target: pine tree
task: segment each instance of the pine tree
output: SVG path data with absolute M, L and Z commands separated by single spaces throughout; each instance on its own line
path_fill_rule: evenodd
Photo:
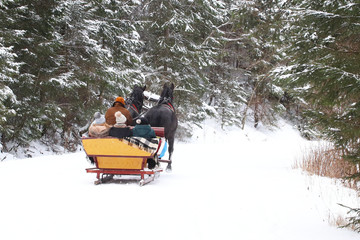
M 116 96 L 125 94 L 131 88 L 130 83 L 142 78 L 137 66 L 139 61 L 136 52 L 141 45 L 132 16 L 138 5 L 137 3 L 126 3 L 119 1 L 24 1 L 5 1 L 1 9 L 5 20 L 2 24 L 2 28 L 13 32 L 4 41 L 11 49 L 15 55 L 15 62 L 21 63 L 18 76 L 19 81 L 8 82 L 7 86 L 11 89 L 18 100 L 13 108 L 16 112 L 16 117 L 7 119 L 7 124 L 13 126 L 13 132 L 7 136 L 3 135 L 6 140 L 25 144 L 34 139 L 43 139 L 49 145 L 62 141 L 61 145 L 70 150 L 75 149 L 79 139 L 79 132 L 91 119 L 92 113 L 106 109 Z
M 121 1 L 77 1 L 72 3 L 65 2 L 58 8 L 63 17 L 59 21 L 60 26 L 59 33 L 61 37 L 62 55 L 60 59 L 60 63 L 63 67 L 63 73 L 55 79 L 65 91 L 66 97 L 59 100 L 66 112 L 64 131 L 67 131 L 66 135 L 77 135 L 76 131 L 82 126 L 86 126 L 95 111 L 104 111 L 108 107 L 115 97 L 120 95 L 124 96 L 126 92 L 130 91 L 131 83 L 141 78 L 141 74 L 138 73 L 137 66 L 138 59 L 136 55 L 137 48 L 141 45 L 134 24 L 131 19 L 132 13 L 136 7 L 136 4 L 130 5 Z
M 14 61 L 20 65 L 17 80 L 8 82 L 7 85 L 12 91 L 16 97 L 16 102 L 13 107 L 16 116 L 7 119 L 7 124 L 14 127 L 11 134 L 4 134 L 7 141 L 15 140 L 21 144 L 25 144 L 33 139 L 37 138 L 42 135 L 42 130 L 41 126 L 44 120 L 43 116 L 46 105 L 44 97 L 44 80 L 52 75 L 52 68 L 56 67 L 53 58 L 55 54 L 53 49 L 55 43 L 51 24 L 54 18 L 51 10 L 55 4 L 54 1 L 27 1 L 5 1 L 2 6 L 2 10 L 5 15 L 2 28 L 9 33 L 4 39 L 4 44 L 12 48 L 14 55 Z
M 273 89 L 277 89 L 269 75 L 270 70 L 277 64 L 280 54 L 276 51 L 279 31 L 279 16 L 281 13 L 279 10 L 280 3 L 276 1 L 265 1 L 257 0 L 252 1 L 229 3 L 229 15 L 227 21 L 219 26 L 220 37 L 218 37 L 224 46 L 219 59 L 217 68 L 213 70 L 212 85 L 212 97 L 216 96 L 218 103 L 217 109 L 223 110 L 219 112 L 222 117 L 223 124 L 235 124 L 243 126 L 250 111 L 253 115 L 253 121 L 255 127 L 261 122 L 268 124 L 273 122 L 274 115 L 273 113 L 278 106 L 279 93 Z M 222 81 L 222 79 L 227 79 L 227 81 Z
M 6 46 L 6 43 L 9 38 L 16 36 L 16 32 L 8 28 L 9 21 L 13 21 L 7 14 L 7 8 L 4 4 L 0 4 L 0 27 L 1 31 L 0 40 L 0 117 L 0 149 L 8 150 L 6 146 L 6 136 L 10 136 L 14 131 L 8 123 L 8 119 L 14 116 L 16 112 L 13 107 L 16 103 L 16 96 L 12 90 L 9 85 L 13 83 L 18 82 L 17 78 L 19 73 L 19 64 L 15 62 L 16 55 L 13 51 L 13 46 Z
M 360 32 L 359 15 L 360 5 L 355 1 L 291 1 L 287 2 L 289 26 L 284 30 L 287 30 L 287 38 L 290 42 L 287 53 L 288 66 L 282 68 L 280 77 L 291 90 L 292 95 L 304 98 L 307 103 L 308 113 L 308 118 L 323 134 L 336 143 L 337 147 L 343 151 L 344 156 L 356 164 L 360 163 L 360 77 L 360 56 L 359 52 Z M 360 179 L 360 173 L 353 176 Z
M 163 83 L 167 81 L 173 82 L 176 86 L 175 97 L 175 101 L 180 119 L 184 122 L 196 122 L 204 117 L 206 107 L 202 103 L 202 98 L 206 89 L 208 80 L 206 74 L 207 68 L 212 65 L 212 56 L 213 52 L 203 45 L 204 40 L 211 34 L 213 26 L 218 24 L 221 19 L 219 12 L 222 8 L 222 1 L 186 1 L 172 0 L 168 1 L 158 0 L 154 1 L 145 1 L 142 6 L 144 19 L 148 24 L 144 26 L 142 34 L 145 44 L 143 51 L 143 60 L 146 82 L 152 91 L 158 90 Z
M 227 1 L 223 1 L 218 10 L 219 14 L 214 17 L 210 28 L 211 32 L 206 37 L 202 44 L 202 50 L 208 52 L 208 58 L 212 63 L 205 69 L 204 73 L 208 80 L 206 87 L 207 89 L 204 98 L 207 114 L 214 116 L 215 114 L 221 122 L 222 127 L 228 125 L 239 123 L 241 116 L 239 109 L 244 100 L 243 98 L 244 94 L 242 84 L 239 80 L 242 76 L 235 65 L 233 57 L 238 54 L 229 46 L 234 43 L 232 37 L 234 37 L 232 29 L 231 12 L 231 4 Z

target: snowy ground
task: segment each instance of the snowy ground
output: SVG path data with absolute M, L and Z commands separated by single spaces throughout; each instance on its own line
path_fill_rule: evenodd
M 205 123 L 203 129 L 195 132 L 192 140 L 187 143 L 175 143 L 173 173 L 162 173 L 160 177 L 153 182 L 143 187 L 133 184 L 114 184 L 94 185 L 95 174 L 86 173 L 85 168 L 91 167 L 85 158 L 84 151 L 72 154 L 40 156 L 29 159 L 6 159 L 0 163 L 0 239 L 8 240 L 19 239 L 53 240 L 58 239 L 106 239 L 207 240 L 211 239 L 278 240 L 348 240 L 359 239 L 360 235 L 349 230 L 338 228 L 329 224 L 340 214 L 346 213 L 346 209 L 339 207 L 337 202 L 354 207 L 360 206 L 356 193 L 337 184 L 328 179 L 309 176 L 292 167 L 295 160 L 309 143 L 299 137 L 298 133 L 285 123 L 278 131 L 256 131 L 248 127 L 243 131 L 236 129 L 229 129 L 225 132 L 221 131 L 211 123 Z

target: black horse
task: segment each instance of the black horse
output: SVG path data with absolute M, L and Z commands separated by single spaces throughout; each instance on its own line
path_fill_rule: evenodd
M 174 84 L 169 85 L 165 83 L 157 105 L 151 108 L 146 112 L 145 116 L 149 122 L 152 127 L 164 127 L 165 133 L 165 137 L 168 142 L 168 147 L 169 159 L 170 161 L 167 166 L 167 170 L 171 172 L 171 162 L 172 164 L 171 158 L 174 148 L 174 143 L 175 133 L 178 125 L 178 121 L 177 119 L 175 110 L 172 103 L 173 101 L 173 96 Z
M 137 85 L 135 85 L 131 94 L 129 98 L 126 99 L 125 103 L 126 107 L 129 111 L 133 119 L 136 119 L 140 114 L 142 110 L 144 97 L 144 92 L 146 88 L 146 86 L 142 87 Z

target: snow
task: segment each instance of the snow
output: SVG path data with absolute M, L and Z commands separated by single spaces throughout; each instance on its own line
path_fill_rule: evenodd
M 288 124 L 282 121 L 280 129 L 271 131 L 265 129 L 255 130 L 249 126 L 242 130 L 233 127 L 222 130 L 216 122 L 206 121 L 188 142 L 176 142 L 173 160 L 173 173 L 163 172 L 159 178 L 147 185 L 141 187 L 136 184 L 112 184 L 94 185 L 95 174 L 86 173 L 85 169 L 92 167 L 86 159 L 83 151 L 71 154 L 37 156 L 29 159 L 6 158 L 0 165 L 1 196 L 0 201 L 0 239 L 12 240 L 25 239 L 144 239 L 169 240 L 183 239 L 198 240 L 202 239 L 291 240 L 346 240 L 359 239 L 359 234 L 346 229 L 339 229 L 331 224 L 330 218 L 347 211 L 339 207 L 337 203 L 349 204 L 352 208 L 360 206 L 355 191 L 345 188 L 329 179 L 309 176 L 298 169 L 293 169 L 294 161 L 311 142 L 306 141 Z
M 154 99 L 158 100 L 160 97 L 158 94 L 154 94 L 154 93 L 148 91 L 144 91 L 143 93 L 146 98 L 149 99 L 151 98 Z

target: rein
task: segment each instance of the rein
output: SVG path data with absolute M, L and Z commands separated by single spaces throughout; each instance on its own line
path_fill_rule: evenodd
M 139 112 L 135 104 L 133 104 L 129 107 L 132 109 L 138 114 L 139 114 Z
M 135 104 L 136 103 L 138 103 L 140 108 L 141 108 L 141 102 L 137 100 L 136 101 L 134 97 L 129 97 L 131 98 L 127 99 L 126 104 L 127 105 L 138 114 L 140 113 L 138 109 Z

